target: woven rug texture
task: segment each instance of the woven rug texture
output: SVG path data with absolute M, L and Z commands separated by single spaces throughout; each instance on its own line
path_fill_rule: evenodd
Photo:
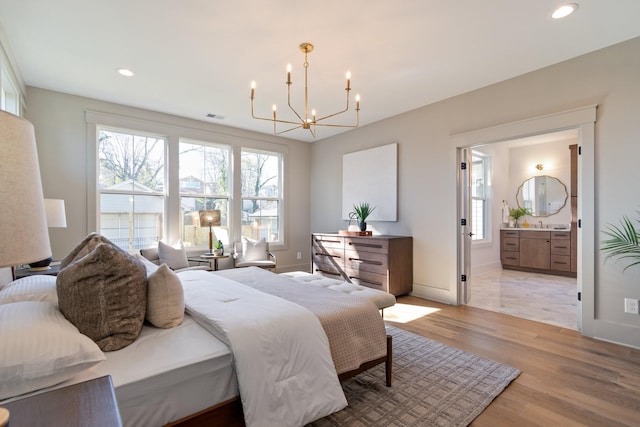
M 393 370 L 392 387 L 385 387 L 384 363 L 342 383 L 348 402 L 348 407 L 309 425 L 314 427 L 337 426 L 387 426 L 392 427 L 425 426 L 451 427 L 468 425 L 521 373 L 518 369 L 478 356 L 392 326 L 387 326 L 387 333 L 393 336 Z

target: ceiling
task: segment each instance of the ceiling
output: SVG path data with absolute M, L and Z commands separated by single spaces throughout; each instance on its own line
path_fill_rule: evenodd
M 0 23 L 22 77 L 27 85 L 93 98 L 264 133 L 273 133 L 272 124 L 250 118 L 250 81 L 256 80 L 256 114 L 271 117 L 271 104 L 278 104 L 279 119 L 286 115 L 286 63 L 292 63 L 292 104 L 303 111 L 303 56 L 298 47 L 301 42 L 312 42 L 316 48 L 309 55 L 309 101 L 320 117 L 344 108 L 345 71 L 352 71 L 352 95 L 361 94 L 361 126 L 593 51 L 640 35 L 640 0 L 578 0 L 578 11 L 563 20 L 552 20 L 550 14 L 563 1 L 551 0 L 522 1 L 506 0 L 411 0 L 391 2 L 364 0 L 325 0 L 316 2 L 285 0 L 187 0 L 0 0 Z M 303 141 L 314 141 L 308 131 L 297 130 L 282 136 Z M 334 135 L 346 129 L 319 127 L 317 140 Z M 115 71 L 124 66 L 136 74 L 128 79 Z M 341 123 L 351 123 L 355 116 L 350 112 L 338 117 Z

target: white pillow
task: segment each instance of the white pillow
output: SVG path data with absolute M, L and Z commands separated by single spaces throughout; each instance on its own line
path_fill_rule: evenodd
M 146 319 L 155 326 L 161 328 L 170 328 L 178 326 L 182 323 L 184 315 L 185 308 L 183 287 L 177 275 L 166 264 L 162 264 L 155 272 L 151 273 L 148 277 Z
M 104 360 L 105 356 L 96 344 L 83 334 L 64 317 L 55 304 L 44 302 L 27 301 L 0 305 L 0 399 L 12 397 L 54 385 L 64 381 Z
M 139 253 L 135 253 L 135 258 L 141 261 L 144 265 L 146 270 L 147 276 L 148 277 L 153 273 L 159 268 L 159 265 L 157 265 L 152 262 L 148 259 Z
M 261 261 L 268 260 L 267 245 L 266 241 L 264 237 L 257 241 L 255 241 L 246 237 L 242 237 L 242 247 L 243 257 L 242 255 L 244 261 Z
M 9 283 L 0 290 L 0 304 L 4 304 L 23 301 L 44 301 L 58 304 L 58 299 L 56 289 L 56 277 L 48 275 L 35 275 L 22 278 Z
M 161 241 L 158 244 L 159 264 L 166 263 L 171 269 L 175 270 L 189 267 L 185 248 L 184 248 L 180 239 L 173 245 L 169 245 Z

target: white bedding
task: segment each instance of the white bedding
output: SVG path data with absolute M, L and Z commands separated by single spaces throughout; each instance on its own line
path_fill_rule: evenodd
M 239 391 L 232 362 L 232 355 L 228 347 L 195 322 L 186 314 L 182 325 L 169 329 L 161 329 L 144 325 L 141 335 L 130 345 L 120 350 L 105 353 L 106 361 L 54 387 L 58 388 L 110 374 L 124 427 L 159 427 L 193 414 L 239 395 Z
M 347 404 L 332 361 L 328 340 L 317 317 L 307 309 L 283 299 L 269 295 L 234 281 L 202 271 L 186 271 L 178 274 L 184 286 L 186 311 L 210 332 L 229 344 L 232 349 L 247 427 L 288 426 L 300 426 L 344 408 Z

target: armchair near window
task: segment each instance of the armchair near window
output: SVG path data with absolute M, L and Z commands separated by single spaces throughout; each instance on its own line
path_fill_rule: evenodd
M 241 243 L 237 241 L 234 245 L 233 259 L 235 268 L 249 267 L 253 266 L 273 270 L 275 271 L 277 263 L 277 258 L 269 249 L 269 244 L 264 237 L 256 241 L 243 236 Z
M 168 267 L 177 272 L 179 271 L 194 270 L 210 270 L 209 266 L 190 266 L 184 248 L 178 248 L 159 242 L 159 246 L 140 250 L 140 255 L 152 263 L 158 265 L 164 263 L 168 265 Z

